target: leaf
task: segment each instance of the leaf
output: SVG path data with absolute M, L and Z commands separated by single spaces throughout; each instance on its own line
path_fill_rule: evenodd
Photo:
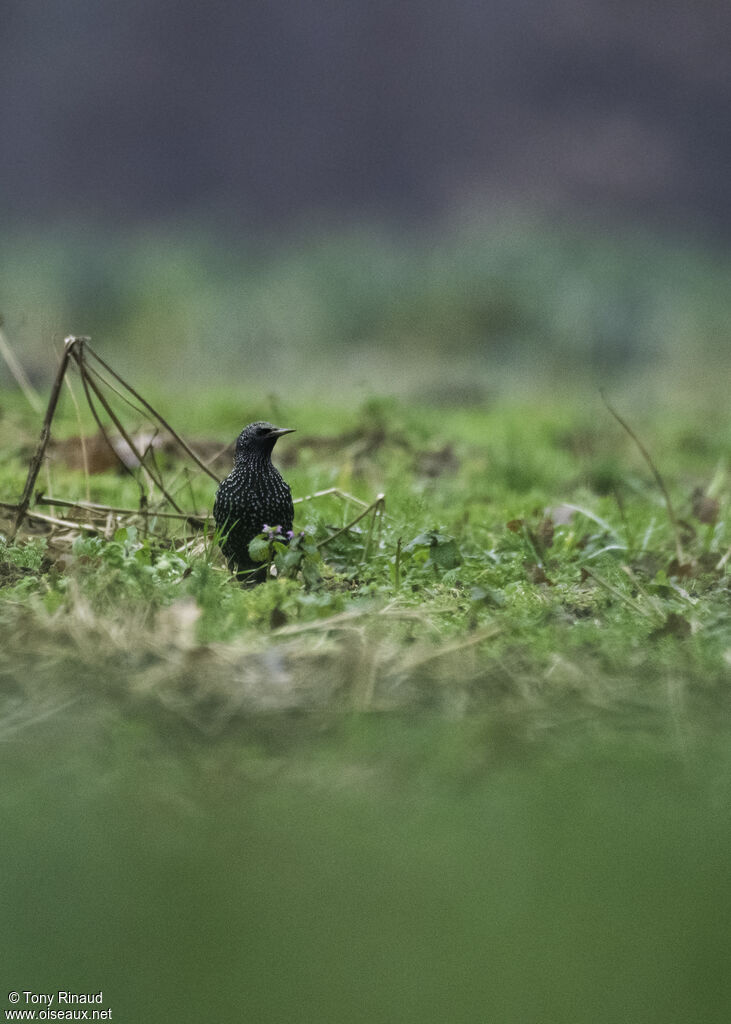
M 440 534 L 436 531 L 428 531 L 418 535 L 403 547 L 403 552 L 408 553 L 412 553 L 419 548 L 430 548 L 433 544 L 437 544 L 452 538 Z
M 520 518 L 516 518 L 511 520 L 506 523 L 506 527 L 512 532 L 516 533 L 520 533 L 525 525 L 525 520 Z
M 432 545 L 429 551 L 429 562 L 444 569 L 450 569 L 455 568 L 460 565 L 461 561 L 459 550 L 456 541 L 452 539 L 440 544 Z
M 316 586 L 322 579 L 317 563 L 309 559 L 306 559 L 303 564 L 301 570 L 305 583 L 309 586 Z
M 274 560 L 278 570 L 281 574 L 291 574 L 293 570 L 298 569 L 303 557 L 298 550 L 286 550 L 277 554 Z
M 698 575 L 697 564 L 693 561 L 681 563 L 675 557 L 669 564 L 667 572 L 667 576 L 682 579 L 692 578 Z
M 692 498 L 692 506 L 693 514 L 701 523 L 708 524 L 713 524 L 717 521 L 720 509 L 720 505 L 719 501 L 706 495 L 701 488 L 697 488 L 693 491 Z
M 550 516 L 545 516 L 536 529 L 536 535 L 541 547 L 545 549 L 551 547 L 553 543 L 554 531 L 554 523 Z
M 424 551 L 429 555 L 424 564 L 437 566 L 444 569 L 450 569 L 455 568 L 461 564 L 461 557 L 456 540 L 450 536 L 441 534 L 436 531 L 429 531 L 417 536 L 402 549 L 405 554 L 417 554 Z
M 691 631 L 691 626 L 688 620 L 680 614 L 675 612 L 669 612 L 664 623 L 650 634 L 651 638 L 660 638 L 666 636 L 674 636 L 678 638 L 684 638 L 690 635 Z
M 538 584 L 545 584 L 549 586 L 554 586 L 553 582 L 546 576 L 544 569 L 541 565 L 531 562 L 524 562 L 524 568 L 531 583 Z
M 257 536 L 249 543 L 248 550 L 249 555 L 254 562 L 265 562 L 269 560 L 270 547 L 268 539 L 261 536 Z
M 505 603 L 505 596 L 502 591 L 490 588 L 484 588 L 480 586 L 475 586 L 471 589 L 470 596 L 471 602 L 474 604 L 494 605 L 498 607 L 503 607 Z

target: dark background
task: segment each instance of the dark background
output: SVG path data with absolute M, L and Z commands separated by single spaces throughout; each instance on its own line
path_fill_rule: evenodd
M 127 224 L 185 216 L 274 228 L 317 213 L 410 219 L 440 216 L 465 206 L 526 204 L 546 210 L 685 226 L 723 237 L 731 227 L 729 176 L 731 87 L 728 65 L 731 4 L 709 0 L 684 5 L 632 0 L 508 0 L 482 4 L 469 0 L 398 1 L 272 0 L 244 3 L 191 0 L 73 0 L 4 0 L 0 22 L 0 213 L 7 224 L 63 218 Z

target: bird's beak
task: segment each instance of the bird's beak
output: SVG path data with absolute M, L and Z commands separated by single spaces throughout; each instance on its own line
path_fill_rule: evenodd
M 273 428 L 267 436 L 271 438 L 278 438 L 286 434 L 290 433 L 295 432 L 295 428 Z

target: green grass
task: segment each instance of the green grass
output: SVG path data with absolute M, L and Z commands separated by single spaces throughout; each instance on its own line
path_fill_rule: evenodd
M 88 697 L 26 729 L 22 742 L 0 744 L 2 841 L 0 899 L 4 925 L 0 944 L 7 987 L 102 992 L 116 1019 L 191 1022 L 201 1019 L 324 1022 L 427 1021 L 566 1022 L 641 1020 L 650 1024 L 723 1024 L 729 997 L 728 801 L 731 796 L 728 735 L 680 736 L 632 711 L 633 726 L 624 734 L 596 713 L 591 724 L 566 721 L 553 733 L 518 714 L 447 721 L 417 715 L 326 720 L 259 719 L 218 742 L 199 741 L 101 707 Z
M 728 669 L 728 493 L 728 425 L 721 420 L 705 426 L 688 418 L 642 421 L 639 427 L 667 483 L 680 523 L 681 563 L 676 537 L 662 494 L 634 444 L 594 394 L 573 405 L 442 409 L 436 419 L 429 408 L 377 400 L 337 417 L 302 407 L 276 410 L 301 432 L 277 446 L 295 497 L 337 487 L 367 502 L 384 492 L 386 514 L 378 524 L 368 517 L 328 544 L 327 537 L 355 516 L 359 508 L 330 496 L 297 505 L 295 528 L 306 529 L 324 556 L 309 581 L 281 577 L 255 589 L 242 589 L 227 575 L 212 532 L 176 551 L 175 526 L 158 519 L 146 535 L 143 520 L 123 518 L 106 538 L 59 530 L 1 548 L 6 581 L 0 593 L 0 615 L 9 623 L 21 618 L 43 637 L 75 632 L 81 617 L 90 636 L 116 637 L 94 648 L 94 658 L 115 660 L 131 637 L 157 672 L 161 645 L 193 650 L 227 701 L 227 660 L 215 644 L 258 653 L 281 650 L 294 678 L 324 659 L 339 706 L 473 705 L 491 700 L 494 681 L 531 701 L 576 691 L 577 700 L 626 700 L 627 678 L 642 678 L 641 698 L 662 693 L 670 679 L 693 691 L 718 684 Z M 29 437 L 5 466 L 0 483 L 6 501 L 20 493 L 30 441 L 30 419 L 17 405 L 5 415 L 5 431 Z M 90 499 L 134 509 L 140 493 L 133 478 L 109 472 L 90 477 Z M 43 485 L 57 498 L 83 498 L 87 483 L 81 471 L 67 471 L 55 460 Z M 207 514 L 216 485 L 199 472 L 178 495 L 187 510 Z M 230 410 L 217 399 L 208 413 L 212 436 L 231 438 L 238 427 Z M 692 494 L 699 489 L 717 503 L 714 522 L 700 522 Z M 322 703 L 315 692 L 304 699 L 293 682 L 283 701 Z M 75 428 L 72 407 L 59 420 L 60 435 Z M 362 645 L 370 669 L 350 673 Z M 168 476 L 180 470 L 168 456 Z M 250 415 L 272 414 L 264 404 Z M 11 629 L 21 645 L 23 629 Z M 199 408 L 190 419 L 206 418 Z
M 433 409 L 383 400 L 343 412 L 294 406 L 277 410 L 301 432 L 290 437 L 286 473 L 296 496 L 336 484 L 366 501 L 385 491 L 387 517 L 366 558 L 366 534 L 354 531 L 325 548 L 320 585 L 282 578 L 245 591 L 231 581 L 211 540 L 194 553 L 175 554 L 163 523 L 147 538 L 129 522 L 108 540 L 62 530 L 1 545 L 0 766 L 2 962 L 7 989 L 99 991 L 119 1019 L 303 1021 L 501 1022 L 719 1024 L 727 1018 L 730 903 L 728 817 L 730 799 L 728 562 L 717 568 L 728 548 L 728 424 L 707 414 L 633 418 L 667 483 L 682 524 L 685 568 L 678 573 L 673 529 L 650 470 L 594 394 L 578 402 Z M 10 394 L 3 400 L 1 497 L 17 497 L 38 424 Z M 241 425 L 235 405 L 218 396 L 186 410 L 186 426 L 228 440 Z M 327 499 L 297 505 L 297 524 L 321 539 L 344 521 L 341 503 Z M 109 473 L 90 478 L 91 499 L 132 505 L 138 490 L 130 478 Z M 55 495 L 83 496 L 85 477 L 54 462 L 44 483 Z M 715 525 L 694 519 L 691 494 L 699 486 L 720 503 Z M 190 497 L 202 512 L 210 507 L 214 484 L 196 478 Z M 57 433 L 71 436 L 77 428 L 72 407 L 62 405 Z M 253 402 L 251 416 L 273 412 Z
M 463 227 L 438 240 L 359 230 L 235 252 L 186 233 L 99 241 L 71 231 L 15 242 L 2 301 L 7 333 L 42 391 L 54 368 L 50 340 L 81 331 L 193 442 L 231 442 L 245 422 L 263 417 L 298 429 L 274 450 L 296 497 L 336 486 L 368 504 L 384 492 L 386 516 L 370 536 L 368 519 L 323 547 L 316 572 L 243 590 L 228 575 L 212 534 L 127 515 L 86 536 L 76 527 L 25 527 L 14 543 L 0 519 L 0 957 L 6 989 L 100 991 L 116 1019 L 168 1021 L 428 1022 L 726 1024 L 729 1003 L 730 713 L 728 358 L 719 340 L 728 311 L 727 258 L 670 241 L 513 225 Z M 17 501 L 41 426 L 20 395 L 0 390 L 0 501 Z M 137 509 L 141 490 L 130 475 L 70 470 L 56 446 L 36 485 L 48 494 Z M 329 496 L 296 505 L 296 526 L 319 544 L 359 510 Z M 158 461 L 189 511 L 210 512 L 215 484 L 166 453 Z M 678 514 L 682 559 L 666 504 L 648 465 L 598 397 L 597 379 L 651 452 Z M 94 422 L 64 395 L 52 434 L 56 441 L 94 433 Z

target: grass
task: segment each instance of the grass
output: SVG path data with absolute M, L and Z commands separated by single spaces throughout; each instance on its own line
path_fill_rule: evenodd
M 367 504 L 385 493 L 385 517 L 337 534 L 363 507 L 330 495 L 296 504 L 296 529 L 307 530 L 308 578 L 283 576 L 244 590 L 226 572 L 214 536 L 161 518 L 123 515 L 88 530 L 32 523 L 10 542 L 8 518 L 0 521 L 0 909 L 5 989 L 102 991 L 117 1020 L 404 1021 L 725 1023 L 729 1006 L 731 737 L 729 722 L 729 425 L 720 327 L 729 303 L 724 259 L 641 238 L 604 240 L 534 227 L 500 236 L 462 227 L 440 248 L 360 232 L 236 257 L 191 238 L 121 240 L 117 253 L 68 233 L 16 247 L 6 329 L 42 391 L 53 363 L 17 309 L 45 309 L 63 328 L 90 331 L 95 343 L 199 450 L 213 453 L 251 419 L 269 419 L 297 429 L 274 453 L 297 498 L 335 487 Z M 37 488 L 56 497 L 138 509 L 141 491 L 136 479 L 113 468 L 86 476 L 78 464 L 79 436 L 96 430 L 75 382 L 79 413 L 65 394 Z M 0 393 L 0 501 L 18 500 L 41 424 L 22 397 L 7 388 Z M 186 511 L 210 512 L 215 484 L 165 449 L 155 457 Z M 677 530 L 650 466 L 599 397 L 596 376 L 650 453 L 673 503 Z M 185 367 L 203 351 L 210 387 L 192 386 Z M 307 393 L 326 370 L 328 400 L 308 401 Z M 81 520 L 80 511 L 44 505 L 33 509 Z M 386 377 L 390 396 L 366 397 Z
M 200 701 L 203 728 L 236 714 L 230 658 L 256 665 L 242 709 L 268 702 L 266 658 L 276 651 L 286 682 L 276 697 L 283 707 L 325 706 L 389 708 L 419 705 L 466 709 L 493 701 L 495 690 L 532 702 L 563 701 L 568 691 L 580 702 L 626 701 L 629 684 L 637 699 L 655 699 L 670 686 L 696 693 L 720 684 L 728 667 L 728 510 L 727 429 L 721 421 L 704 431 L 690 420 L 647 422 L 640 427 L 669 488 L 679 521 L 677 534 L 660 489 L 634 443 L 594 395 L 592 405 L 442 409 L 437 422 L 429 409 L 380 399 L 340 417 L 340 435 L 323 435 L 320 410 L 277 409 L 301 431 L 277 446 L 296 497 L 336 487 L 368 503 L 383 491 L 386 515 L 376 523 L 369 517 L 338 534 L 359 510 L 334 496 L 299 503 L 294 526 L 308 532 L 313 567 L 306 580 L 282 576 L 254 589 L 240 589 L 226 572 L 213 534 L 176 538 L 174 521 L 158 520 L 148 535 L 140 518 L 124 517 L 102 537 L 61 529 L 3 546 L 0 612 L 10 636 L 6 659 L 30 630 L 54 650 L 62 636 L 88 634 L 94 661 L 116 660 L 134 639 L 132 687 L 148 691 L 144 672 L 188 693 L 187 660 L 205 668 L 210 690 L 180 700 L 181 709 L 195 723 Z M 45 487 L 57 498 L 77 499 L 88 486 L 91 500 L 133 509 L 140 497 L 134 479 L 110 471 L 87 478 L 54 462 Z M 17 406 L 5 415 L 5 430 L 28 437 L 2 471 L 2 494 L 10 499 L 20 492 L 32 420 Z M 199 472 L 181 492 L 186 510 L 207 514 L 216 485 Z M 214 436 L 234 434 L 225 406 L 210 412 Z M 72 406 L 58 424 L 60 434 L 77 428 Z M 298 679 L 310 672 L 314 683 L 302 689 Z M 78 649 L 62 645 L 66 656 L 80 657 Z M 181 471 L 168 455 L 168 474 Z
M 104 1005 L 132 1020 L 285 1019 L 323 1022 L 525 1020 L 720 1024 L 727 1018 L 730 893 L 727 881 L 730 782 L 727 427 L 720 417 L 632 418 L 663 475 L 681 522 L 684 562 L 678 567 L 673 529 L 652 474 L 626 434 L 594 395 L 581 403 L 440 409 L 380 401 L 339 414 L 292 406 L 277 411 L 300 431 L 276 449 L 296 496 L 337 485 L 367 502 L 385 491 L 387 517 L 368 553 L 361 525 L 323 548 L 320 584 L 280 578 L 246 591 L 230 581 L 212 539 L 177 552 L 164 522 L 148 537 L 129 517 L 106 538 L 63 529 L 2 543 L 0 601 L 0 762 L 2 958 L 9 986 L 104 992 Z M 4 397 L 2 496 L 17 497 L 37 424 L 12 395 Z M 297 525 L 324 539 L 348 518 L 340 502 L 328 498 L 297 505 Z M 133 507 L 138 491 L 131 478 L 108 472 L 90 478 L 90 498 Z M 241 425 L 218 397 L 190 413 L 225 440 Z M 64 468 L 57 455 L 45 485 L 55 496 L 84 494 L 84 474 Z M 700 522 L 691 496 L 698 487 L 718 505 L 715 522 Z M 187 496 L 202 513 L 210 506 L 213 484 L 196 477 Z M 63 405 L 58 435 L 78 430 L 72 406 Z

